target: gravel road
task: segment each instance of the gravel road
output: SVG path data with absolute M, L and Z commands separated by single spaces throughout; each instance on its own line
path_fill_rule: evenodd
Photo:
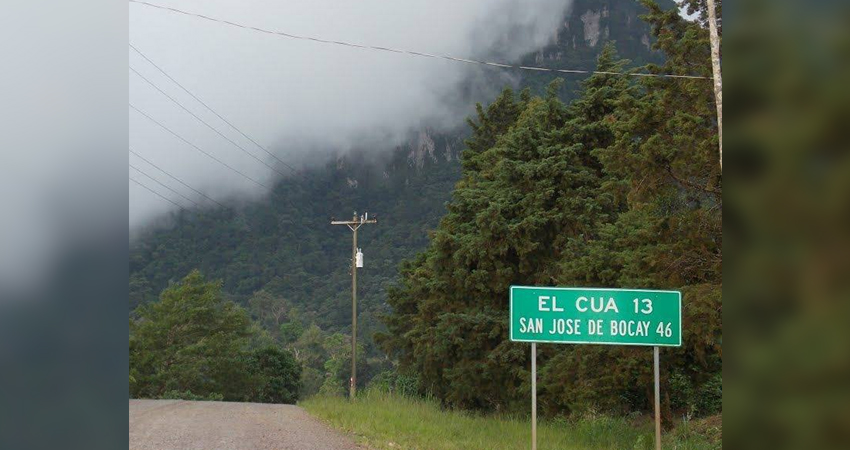
M 169 400 L 129 400 L 129 450 L 255 450 L 287 449 L 310 450 L 352 450 L 359 449 L 350 438 L 328 428 L 297 406 L 290 405 Z

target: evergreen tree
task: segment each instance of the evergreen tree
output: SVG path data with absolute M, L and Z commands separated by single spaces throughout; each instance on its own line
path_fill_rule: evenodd
M 612 144 L 594 151 L 610 178 L 603 191 L 627 207 L 612 220 L 601 223 L 593 237 L 576 248 L 580 257 L 565 262 L 559 281 L 566 284 L 583 280 L 592 283 L 595 274 L 602 285 L 638 288 L 677 288 L 683 292 L 683 348 L 665 350 L 662 367 L 665 383 L 677 376 L 686 381 L 678 390 L 663 387 L 665 417 L 670 417 L 670 402 L 691 405 L 712 400 L 682 397 L 717 383 L 722 369 L 721 349 L 722 339 L 722 199 L 720 169 L 717 152 L 717 132 L 712 85 L 706 80 L 648 78 L 640 80 L 636 94 L 623 97 L 614 116 L 616 137 Z M 589 347 L 557 354 L 543 372 L 544 384 L 552 395 L 574 400 L 577 405 L 595 405 L 619 409 L 650 408 L 652 396 L 651 358 L 645 349 L 622 347 Z M 696 24 L 683 20 L 676 11 L 664 11 L 651 2 L 644 2 L 650 12 L 642 18 L 650 23 L 657 40 L 656 46 L 668 56 L 666 64 L 647 68 L 653 72 L 711 76 L 707 31 Z M 643 386 L 618 394 L 628 402 L 620 401 L 610 386 Z M 617 365 L 606 368 L 605 361 L 618 361 Z
M 452 405 L 473 408 L 505 408 L 525 401 L 527 347 L 508 342 L 506 293 L 511 284 L 553 284 L 571 237 L 587 236 L 615 207 L 610 196 L 597 196 L 603 181 L 602 165 L 592 156 L 592 151 L 613 141 L 612 125 L 607 122 L 628 85 L 617 77 L 597 76 L 585 83 L 583 100 L 567 108 L 556 96 L 560 83 L 552 83 L 545 98 L 532 98 L 525 93 L 517 102 L 509 89 L 485 110 L 478 109 L 478 122 L 472 122 L 473 135 L 464 154 L 464 174 L 427 251 L 403 268 L 401 285 L 389 293 L 389 301 L 395 312 L 387 318 L 389 332 L 380 338 L 387 350 L 397 353 L 404 366 L 420 375 L 423 388 Z M 612 46 L 600 54 L 599 69 L 608 71 L 623 64 L 617 61 Z
M 524 95 L 518 100 L 507 90 L 487 108 L 479 107 L 463 157 L 463 175 L 427 250 L 402 266 L 399 283 L 387 296 L 393 311 L 384 318 L 389 332 L 378 336 L 380 344 L 399 359 L 401 370 L 418 375 L 422 388 L 451 405 L 469 408 L 508 409 L 526 402 L 528 347 L 507 341 L 507 294 L 510 284 L 595 286 L 682 289 L 684 297 L 683 348 L 665 352 L 665 368 L 684 381 L 672 394 L 680 404 L 686 392 L 717 392 L 705 386 L 717 386 L 721 368 L 721 184 L 711 82 L 648 77 L 635 84 L 625 77 L 597 74 L 584 81 L 577 100 L 566 106 L 555 97 L 556 83 L 543 98 Z M 588 408 L 622 411 L 651 407 L 651 352 L 640 348 L 595 346 L 543 346 L 540 352 L 542 408 L 552 414 Z M 697 24 L 683 20 L 675 10 L 664 11 L 648 0 L 645 20 L 651 24 L 658 48 L 668 56 L 666 64 L 645 70 L 678 74 L 711 75 L 707 32 Z M 599 71 L 621 71 L 625 65 L 609 46 L 598 57 Z M 710 399 L 684 399 L 685 404 L 718 404 Z
M 258 382 L 248 369 L 246 354 L 252 333 L 250 319 L 244 310 L 231 302 L 222 300 L 219 282 L 206 282 L 198 271 L 193 271 L 178 283 L 163 291 L 159 301 L 141 306 L 137 311 L 138 319 L 131 322 L 130 350 L 130 371 L 136 382 L 131 385 L 131 397 L 159 398 L 170 391 L 187 392 L 203 397 L 220 396 L 228 400 L 245 400 Z

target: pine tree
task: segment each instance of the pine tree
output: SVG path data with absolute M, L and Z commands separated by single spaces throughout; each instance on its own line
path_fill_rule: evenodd
M 685 392 L 703 392 L 702 386 L 715 385 L 721 371 L 721 180 L 715 152 L 717 142 L 711 84 L 703 80 L 647 78 L 635 84 L 625 77 L 597 74 L 583 81 L 577 100 L 566 106 L 557 98 L 558 84 L 552 84 L 544 98 L 523 94 L 519 101 L 507 90 L 487 108 L 478 107 L 477 121 L 469 120 L 473 132 L 463 156 L 463 175 L 427 250 L 402 266 L 399 284 L 388 293 L 392 312 L 384 318 L 389 332 L 378 337 L 383 348 L 399 358 L 401 369 L 419 377 L 421 388 L 452 406 L 506 410 L 524 404 L 527 396 L 527 347 L 507 340 L 507 294 L 510 284 L 563 285 L 682 289 L 684 296 L 684 347 L 666 353 L 664 371 L 674 371 L 683 385 L 673 392 L 676 402 L 695 404 L 696 399 L 681 399 Z M 542 408 L 552 414 L 594 407 L 615 412 L 649 408 L 651 396 L 651 353 L 641 348 L 593 346 L 542 346 L 540 353 Z M 710 75 L 707 34 L 699 25 L 646 1 L 657 47 L 669 57 L 666 63 L 645 70 L 681 74 Z M 609 45 L 599 56 L 599 71 L 621 71 L 625 66 Z
M 506 293 L 511 284 L 553 284 L 571 240 L 586 235 L 616 207 L 608 199 L 597 196 L 604 179 L 601 165 L 591 153 L 598 147 L 610 145 L 614 135 L 608 120 L 628 85 L 618 77 L 600 76 L 588 80 L 583 90 L 584 99 L 569 107 L 556 97 L 561 82 L 551 84 L 544 98 L 523 95 L 518 103 L 507 89 L 488 109 L 478 108 L 478 122 L 470 121 L 474 132 L 464 156 L 464 174 L 427 251 L 403 267 L 401 285 L 389 293 L 389 301 L 395 313 L 387 318 L 389 333 L 381 337 L 384 347 L 397 353 L 404 366 L 419 374 L 424 388 L 451 405 L 470 408 L 508 409 L 525 401 L 527 347 L 508 342 Z M 600 68 L 607 70 L 622 66 L 610 45 L 600 58 Z
M 705 80 L 646 78 L 641 81 L 633 94 L 622 97 L 613 116 L 615 140 L 594 151 L 608 176 L 603 192 L 625 208 L 609 221 L 602 221 L 591 238 L 572 246 L 580 258 L 564 263 L 561 283 L 585 282 L 617 287 L 681 289 L 683 293 L 683 348 L 665 351 L 663 372 L 681 376 L 689 385 L 678 391 L 662 389 L 669 396 L 679 397 L 716 381 L 721 372 L 722 204 L 720 170 L 716 155 L 717 134 L 711 83 Z M 649 407 L 652 396 L 649 352 L 641 349 L 618 347 L 594 347 L 559 353 L 543 371 L 544 383 L 553 395 L 573 400 L 576 405 L 593 405 L 619 409 Z M 711 75 L 707 31 L 681 18 L 676 11 L 663 11 L 651 2 L 645 2 L 650 12 L 643 19 L 651 23 L 658 47 L 669 57 L 663 66 L 649 66 L 650 71 L 667 73 Z M 643 392 L 611 392 L 611 386 L 644 386 Z M 604 361 L 618 361 L 613 370 L 605 366 Z M 678 403 L 694 403 L 697 399 L 677 399 Z M 630 399 L 624 404 L 615 399 Z

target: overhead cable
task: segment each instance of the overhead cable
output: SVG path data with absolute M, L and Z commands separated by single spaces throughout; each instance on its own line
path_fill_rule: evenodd
M 147 190 L 155 195 L 179 208 L 183 209 L 184 207 L 171 200 L 135 179 L 129 176 L 129 180 L 132 181 L 143 188 Z
M 214 127 L 187 108 L 171 96 L 165 92 L 154 83 L 144 76 L 131 66 L 130 65 L 130 70 L 152 87 L 189 114 L 208 128 L 252 158 L 271 170 L 275 171 L 282 176 L 286 176 L 281 172 L 256 156 L 222 133 Z
M 187 197 L 175 190 L 161 182 L 145 172 L 131 164 L 129 164 L 129 167 L 135 170 L 144 176 L 177 195 L 193 204 L 195 206 L 199 206 L 199 204 L 193 200 Z
M 620 72 L 568 69 L 559 69 L 530 66 L 525 66 L 485 61 L 440 54 L 436 54 L 379 46 L 368 45 L 293 34 L 280 31 L 275 31 L 242 24 L 223 19 L 219 19 L 202 14 L 194 13 L 171 7 L 155 4 L 140 0 L 129 0 L 129 2 L 171 12 L 244 29 L 288 38 L 349 47 L 410 55 L 421 57 L 442 59 L 451 61 L 509 69 L 517 69 L 521 70 L 576 74 L 596 74 L 641 77 L 676 78 L 687 79 L 700 79 L 711 80 L 712 77 L 692 75 L 660 74 L 632 72 Z
M 150 121 L 162 128 L 186 144 L 192 147 L 203 154 L 246 179 L 259 186 L 270 190 L 271 188 L 226 163 L 187 140 L 169 128 L 146 113 L 137 108 L 131 103 L 129 103 L 129 107 Z
M 225 209 L 225 206 L 221 203 L 203 193 L 187 184 L 175 176 L 168 172 L 163 169 L 132 149 L 133 148 L 129 148 L 129 152 L 136 156 L 158 170 L 179 183 L 185 187 L 191 190 L 201 196 L 209 200 L 219 206 Z
M 166 77 L 190 96 L 234 130 L 236 131 L 260 149 L 297 175 L 303 177 L 303 175 L 293 167 L 282 160 L 263 146 L 254 139 L 216 111 L 206 103 L 171 76 L 166 71 L 147 56 L 131 43 L 128 46 Z

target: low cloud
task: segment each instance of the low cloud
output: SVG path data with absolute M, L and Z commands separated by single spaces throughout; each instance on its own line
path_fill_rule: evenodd
M 183 85 L 282 160 L 297 165 L 305 151 L 343 152 L 353 147 L 389 149 L 412 130 L 426 126 L 441 129 L 458 126 L 470 111 L 471 103 L 458 98 L 461 86 L 479 85 L 508 84 L 515 75 L 508 71 L 444 60 L 290 39 L 215 23 L 132 3 L 130 10 L 130 41 Z M 169 2 L 169 6 L 264 29 L 342 41 L 464 57 L 510 61 L 551 42 L 568 6 L 567 0 L 479 0 L 459 2 L 410 1 L 398 2 L 376 1 L 340 2 L 327 0 L 226 2 L 221 0 L 199 3 Z M 130 114 L 130 143 L 134 150 L 213 198 L 254 198 L 265 190 L 186 145 L 132 110 Z M 224 140 L 131 72 L 129 101 L 185 138 L 263 184 L 270 185 L 279 175 Z M 264 161 L 284 172 L 288 170 L 212 115 L 131 50 L 130 65 L 199 116 Z M 132 229 L 175 207 L 136 185 L 130 185 L 130 225 Z M 166 177 L 131 154 L 131 163 L 159 178 Z M 159 187 L 132 169 L 130 175 L 155 188 Z

